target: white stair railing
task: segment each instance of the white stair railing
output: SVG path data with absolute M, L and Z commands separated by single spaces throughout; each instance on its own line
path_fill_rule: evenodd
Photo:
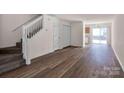
M 29 39 L 30 39 L 36 34 L 43 28 L 43 16 L 41 16 L 36 19 L 31 21 L 31 22 L 24 25 L 23 24 L 22 38 L 22 43 L 23 57 L 25 60 L 27 65 L 31 64 L 31 60 L 29 54 Z

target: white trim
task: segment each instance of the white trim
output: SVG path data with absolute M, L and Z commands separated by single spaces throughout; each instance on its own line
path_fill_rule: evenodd
M 121 67 L 124 73 L 124 68 L 120 59 L 114 48 L 112 46 L 112 48 L 117 59 L 118 60 Z

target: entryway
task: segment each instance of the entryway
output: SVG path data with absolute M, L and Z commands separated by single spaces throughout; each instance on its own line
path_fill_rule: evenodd
M 106 27 L 101 27 L 103 28 L 93 28 L 92 33 L 92 43 L 95 44 L 107 44 L 107 31 L 108 31 Z

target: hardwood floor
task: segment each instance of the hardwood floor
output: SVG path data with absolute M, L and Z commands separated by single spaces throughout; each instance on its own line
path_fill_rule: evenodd
M 104 45 L 92 45 L 82 49 L 84 48 L 79 48 L 69 47 L 44 56 L 32 60 L 32 64 L 28 66 L 24 66 L 17 69 L 0 75 L 1 78 L 5 77 L 6 78 L 61 78 L 59 77 L 64 78 L 120 78 L 124 77 L 124 74 L 120 66 L 118 61 L 113 52 L 113 51 L 110 46 Z

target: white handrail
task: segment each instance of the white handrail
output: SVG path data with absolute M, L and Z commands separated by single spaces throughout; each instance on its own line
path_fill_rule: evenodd
M 32 22 L 32 20 L 36 19 L 40 16 L 42 15 L 40 14 L 37 15 L 24 23 L 20 25 L 16 28 L 12 30 L 12 32 L 16 31 L 21 28 L 25 25 L 31 22 Z
M 41 16 L 31 22 L 25 25 L 27 27 L 29 27 L 36 23 L 38 21 L 43 19 L 43 16 Z

